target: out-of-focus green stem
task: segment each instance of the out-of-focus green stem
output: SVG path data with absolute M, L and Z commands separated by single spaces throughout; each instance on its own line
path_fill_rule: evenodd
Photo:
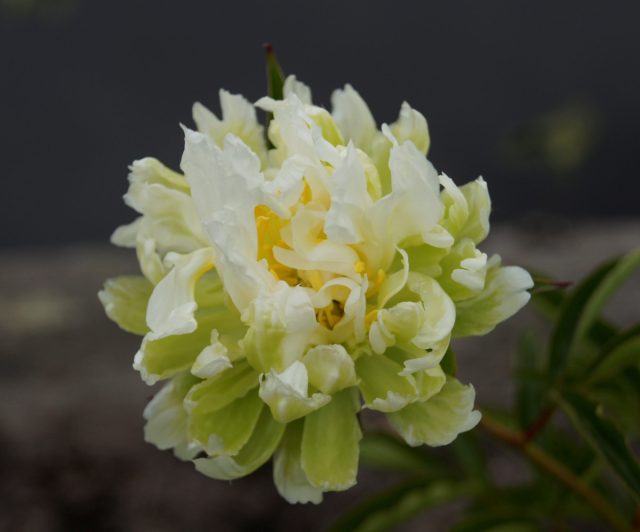
M 484 429 L 504 442 L 520 450 L 533 462 L 585 500 L 614 530 L 626 532 L 633 529 L 602 496 L 585 483 L 569 469 L 536 445 L 527 440 L 526 436 L 503 425 L 484 414 L 481 423 Z

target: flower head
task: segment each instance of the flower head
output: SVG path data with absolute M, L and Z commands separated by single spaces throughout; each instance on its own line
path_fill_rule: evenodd
M 365 102 L 350 85 L 333 93 L 333 113 L 312 104 L 310 89 L 291 76 L 284 85 L 284 99 L 261 98 L 254 106 L 240 96 L 220 91 L 222 119 L 196 103 L 193 112 L 197 130 L 186 129 L 180 175 L 150 157 L 133 163 L 125 201 L 141 215 L 133 223 L 116 229 L 112 242 L 136 249 L 143 276 L 108 280 L 100 296 L 108 315 L 127 330 L 144 336 L 133 363 L 146 383 L 167 382 L 145 410 L 145 438 L 161 449 L 172 449 L 179 458 L 193 461 L 200 472 L 217 479 L 244 477 L 273 457 L 275 483 L 280 493 L 291 502 L 319 502 L 324 491 L 344 490 L 356 482 L 361 431 L 357 415 L 363 407 L 385 413 L 393 427 L 411 445 L 445 445 L 476 425 L 481 415 L 473 409 L 475 390 L 444 371 L 441 364 L 453 337 L 485 334 L 528 302 L 531 278 L 522 268 L 501 266 L 499 256 L 488 257 L 476 247 L 489 232 L 490 198 L 482 177 L 459 188 L 447 175 L 438 174 L 426 157 L 430 139 L 425 117 L 404 102 L 397 121 L 379 130 Z M 255 107 L 273 114 L 267 135 L 274 148 L 268 150 Z

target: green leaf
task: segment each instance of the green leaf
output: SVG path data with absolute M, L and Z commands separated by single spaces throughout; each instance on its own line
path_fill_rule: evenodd
M 576 336 L 580 337 L 584 336 L 599 316 L 603 308 L 610 298 L 627 279 L 640 265 L 640 249 L 631 252 L 619 259 L 603 279 L 591 296 L 581 315 L 576 332 Z
M 268 96 L 276 100 L 282 100 L 284 97 L 284 82 L 285 78 L 283 72 L 275 55 L 272 45 L 268 43 L 264 45 L 266 56 L 266 64 L 267 92 Z M 273 113 L 266 113 L 266 120 L 265 135 L 268 148 L 275 148 L 269 137 L 269 126 L 273 117 Z
M 284 96 L 283 90 L 285 77 L 271 44 L 265 44 L 266 59 L 267 91 L 268 96 L 276 100 L 282 100 Z
M 638 366 L 640 363 L 640 323 L 614 337 L 603 349 L 600 355 L 593 365 L 586 373 L 589 382 L 601 381 L 612 378 L 623 369 L 633 365 Z
M 627 437 L 636 438 L 640 435 L 640 368 L 634 367 L 627 367 L 624 371 L 619 373 L 613 378 L 591 383 L 588 388 L 587 393 L 590 399 L 603 407 L 605 412 L 609 414 Z
M 490 476 L 487 468 L 488 460 L 478 444 L 476 435 L 472 432 L 468 432 L 459 435 L 451 445 L 454 454 L 466 477 L 471 478 L 476 480 L 484 485 L 490 485 Z
M 558 397 L 558 402 L 577 428 L 596 451 L 603 457 L 606 462 L 621 478 L 636 497 L 640 497 L 640 466 L 628 447 L 623 436 L 614 424 L 597 413 L 598 408 L 596 404 L 576 394 L 565 392 L 562 397 Z
M 503 509 L 495 511 L 486 511 L 482 513 L 469 516 L 458 522 L 451 530 L 451 532 L 533 532 L 540 530 L 540 523 L 529 517 L 523 516 L 519 510 L 515 509 Z
M 567 294 L 558 290 L 539 292 L 532 294 L 532 303 L 539 313 L 551 321 L 556 320 L 567 298 Z M 617 332 L 617 328 L 604 319 L 600 318 L 594 322 L 588 334 L 588 339 L 597 345 L 602 345 L 611 339 Z
M 449 470 L 443 466 L 441 462 L 430 455 L 417 448 L 410 447 L 397 438 L 389 434 L 372 432 L 367 432 L 360 443 L 360 459 L 362 464 L 372 469 L 384 471 L 398 471 L 414 473 L 423 471 L 425 476 L 434 477 L 450 476 Z
M 475 488 L 468 483 L 457 483 L 449 481 L 430 482 L 422 478 L 415 478 L 381 493 L 363 502 L 353 510 L 342 517 L 330 530 L 334 532 L 380 532 L 387 531 L 425 510 L 445 504 L 453 500 L 471 495 Z
M 519 348 L 517 352 L 516 371 L 518 386 L 516 398 L 516 411 L 521 429 L 527 429 L 538 418 L 545 405 L 546 383 L 540 370 L 541 354 L 541 349 L 533 332 L 529 332 L 522 337 L 519 343 Z
M 577 343 L 584 337 L 588 335 L 606 302 L 620 285 L 640 263 L 640 251 L 635 251 L 617 260 L 610 261 L 601 266 L 579 284 L 565 301 L 560 311 L 551 340 L 548 367 L 548 375 L 551 380 L 556 380 L 565 374 L 569 360 Z M 573 360 L 574 365 L 584 367 L 584 364 L 576 364 Z M 587 356 L 584 349 L 582 358 Z

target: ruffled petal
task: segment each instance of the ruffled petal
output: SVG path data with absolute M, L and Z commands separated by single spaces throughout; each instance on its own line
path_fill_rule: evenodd
M 322 490 L 311 485 L 302 467 L 301 456 L 301 451 L 303 428 L 303 421 L 299 421 L 288 424 L 280 446 L 274 457 L 273 470 L 274 483 L 281 496 L 291 504 L 311 502 L 315 504 L 322 502 Z
M 475 397 L 475 391 L 471 385 L 464 386 L 454 378 L 448 378 L 446 383 L 438 393 L 426 401 L 414 403 L 388 416 L 391 423 L 410 446 L 416 446 L 424 444 L 431 446 L 440 446 L 449 444 L 461 433 L 470 430 L 478 424 L 481 416 L 479 411 L 473 409 Z
M 357 417 L 359 406 L 354 389 L 346 389 L 334 395 L 332 401 L 322 408 L 305 417 L 303 431 L 301 456 L 302 468 L 312 486 L 325 491 L 342 491 L 356 484 L 359 455 L 359 442 L 362 435 Z

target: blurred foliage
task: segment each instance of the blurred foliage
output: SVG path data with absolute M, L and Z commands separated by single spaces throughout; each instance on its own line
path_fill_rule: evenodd
M 20 17 L 36 15 L 46 19 L 56 19 L 63 18 L 71 14 L 76 8 L 78 4 L 78 0 L 0 0 L 0 15 L 5 15 L 15 17 Z
M 507 134 L 500 145 L 503 159 L 510 168 L 517 170 L 528 170 L 532 168 L 547 172 L 563 179 L 570 179 L 586 164 L 597 143 L 600 124 L 600 116 L 596 108 L 586 102 L 574 101 L 520 125 Z
M 463 434 L 450 446 L 438 451 L 407 447 L 397 437 L 381 433 L 367 434 L 362 443 L 362 461 L 370 468 L 396 471 L 404 479 L 395 486 L 365 501 L 337 521 L 333 530 L 368 532 L 388 530 L 421 513 L 451 502 L 458 503 L 457 521 L 452 530 L 458 532 L 483 531 L 580 530 L 587 529 L 640 530 L 640 468 L 637 452 L 640 442 L 640 324 L 623 331 L 602 317 L 605 306 L 632 274 L 640 268 L 640 249 L 617 259 L 606 262 L 572 288 L 539 276 L 533 292 L 534 305 L 553 327 L 547 340 L 532 333 L 523 335 L 516 353 L 516 398 L 514 406 L 489 412 L 483 408 L 482 431 Z M 520 452 L 524 472 L 523 478 L 507 486 L 487 467 L 490 436 Z

